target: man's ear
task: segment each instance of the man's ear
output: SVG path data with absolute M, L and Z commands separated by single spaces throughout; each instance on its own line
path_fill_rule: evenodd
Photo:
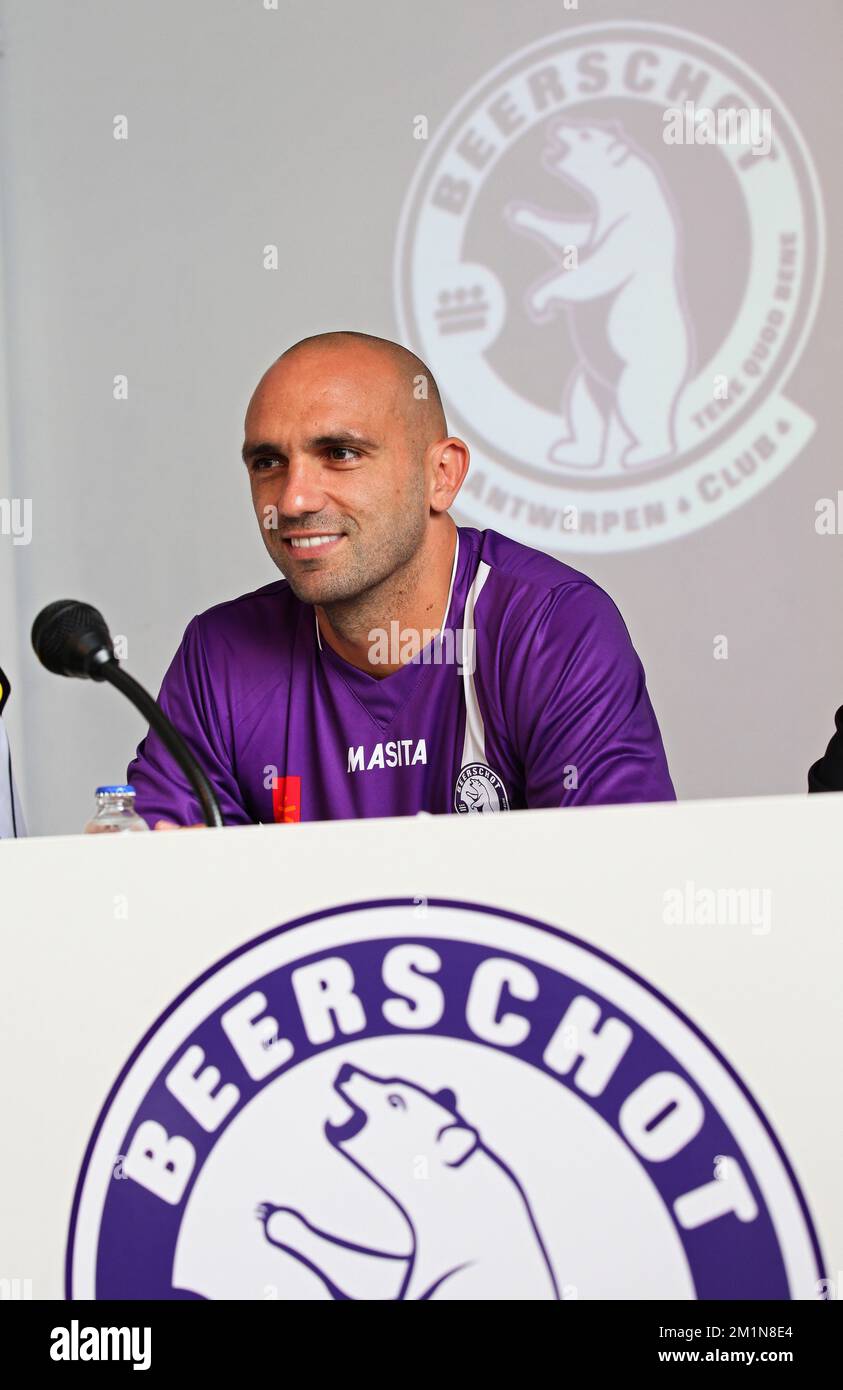
M 468 445 L 455 435 L 427 447 L 427 462 L 432 471 L 433 485 L 430 501 L 431 509 L 438 513 L 448 511 L 452 505 L 462 485 L 469 467 L 470 456 Z
M 460 1166 L 474 1150 L 479 1142 L 479 1136 L 476 1130 L 460 1122 L 446 1127 L 440 1131 L 437 1142 L 440 1155 L 444 1164 L 453 1167 Z

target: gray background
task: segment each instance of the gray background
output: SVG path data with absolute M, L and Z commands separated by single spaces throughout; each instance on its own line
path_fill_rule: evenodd
M 298 337 L 337 327 L 397 337 L 391 273 L 398 215 L 425 145 L 411 138 L 413 117 L 428 115 L 432 136 L 468 88 L 513 51 L 569 26 L 626 17 L 683 26 L 730 48 L 780 94 L 803 133 L 822 182 L 829 251 L 821 304 L 808 347 L 784 391 L 818 421 L 809 447 L 758 497 L 690 536 L 635 552 L 564 557 L 602 584 L 619 603 L 644 664 L 678 793 L 683 798 L 801 791 L 808 764 L 824 749 L 843 690 L 840 614 L 841 538 L 815 534 L 815 503 L 842 485 L 839 463 L 839 87 L 843 10 L 837 0 L 719 0 L 628 4 L 583 0 L 575 13 L 555 3 L 310 1 L 266 12 L 258 0 L 4 0 L 2 7 L 2 431 L 0 496 L 32 497 L 34 529 L 29 547 L 0 535 L 0 661 L 16 686 L 6 716 L 31 833 L 79 831 L 89 815 L 96 783 L 119 780 L 144 729 L 138 716 L 110 689 L 54 678 L 39 668 L 28 644 L 32 618 L 45 602 L 68 595 L 96 603 L 128 645 L 127 667 L 154 691 L 192 614 L 277 577 L 257 532 L 239 453 L 247 398 L 269 361 Z M 112 378 L 121 371 L 129 376 L 129 402 L 112 401 Z M 111 138 L 115 113 L 129 116 L 129 142 Z M 262 269 L 265 244 L 279 245 L 281 269 Z M 729 660 L 712 659 L 714 635 L 729 636 Z

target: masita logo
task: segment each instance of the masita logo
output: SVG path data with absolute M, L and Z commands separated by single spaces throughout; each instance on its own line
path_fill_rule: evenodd
M 803 349 L 818 302 L 824 254 L 819 184 L 800 133 L 783 103 L 759 76 L 726 49 L 681 29 L 650 23 L 610 22 L 571 28 L 518 52 L 480 80 L 446 117 L 422 159 L 402 211 L 396 251 L 395 292 L 402 337 L 428 360 L 446 397 L 449 419 L 471 442 L 475 462 L 458 500 L 466 518 L 551 552 L 613 550 L 648 546 L 696 530 L 753 497 L 797 457 L 813 433 L 814 421 L 781 391 Z M 691 110 L 700 118 L 680 140 L 666 117 Z M 751 138 L 758 121 L 736 119 L 764 115 L 765 142 Z M 739 138 L 717 139 L 725 127 Z
M 455 902 L 416 900 L 356 904 L 289 923 L 241 947 L 191 985 L 153 1026 L 121 1072 L 95 1126 L 77 1186 L 68 1245 L 67 1295 L 77 1299 L 737 1299 L 817 1298 L 822 1265 L 806 1206 L 784 1153 L 759 1107 L 722 1056 L 666 999 L 610 958 L 565 933 L 520 916 Z

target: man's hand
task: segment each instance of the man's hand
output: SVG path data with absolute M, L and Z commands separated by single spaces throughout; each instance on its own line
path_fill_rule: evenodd
M 154 824 L 154 831 L 166 831 L 199 828 L 206 828 L 203 822 L 195 823 L 188 826 L 181 826 L 165 819 L 160 819 Z

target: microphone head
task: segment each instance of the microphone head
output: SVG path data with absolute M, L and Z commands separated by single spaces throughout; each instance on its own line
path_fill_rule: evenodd
M 100 612 L 90 605 L 78 601 L 65 599 L 51 603 L 39 613 L 33 624 L 31 637 L 33 648 L 40 662 L 50 671 L 56 674 L 99 680 L 105 679 L 102 668 L 108 663 L 115 661 L 113 645 L 106 623 Z

